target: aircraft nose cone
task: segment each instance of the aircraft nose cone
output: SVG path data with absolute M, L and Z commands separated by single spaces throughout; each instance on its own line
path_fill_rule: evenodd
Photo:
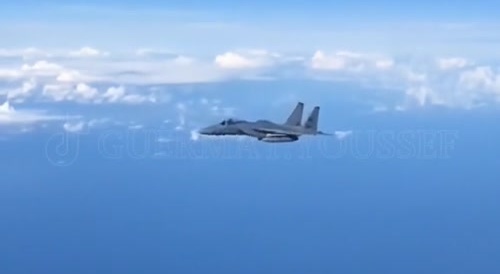
M 213 131 L 211 127 L 205 127 L 207 128 L 203 128 L 199 130 L 198 129 L 198 133 L 204 135 L 209 135 L 213 133 Z

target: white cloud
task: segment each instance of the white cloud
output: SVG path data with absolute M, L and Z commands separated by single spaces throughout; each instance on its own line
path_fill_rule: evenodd
M 81 119 L 81 117 L 74 117 L 74 119 L 78 118 L 78 120 L 72 121 L 67 121 L 62 124 L 63 129 L 68 132 L 75 133 L 79 133 L 88 130 L 98 128 L 103 128 L 110 125 L 117 125 L 126 126 L 126 123 L 116 121 L 109 118 L 96 118 L 90 119 L 86 121 Z M 131 124 L 127 127 L 130 129 L 138 129 L 142 128 L 142 125 L 136 124 Z
M 444 70 L 448 70 L 459 69 L 463 68 L 469 64 L 469 62 L 464 58 L 456 57 L 452 57 L 450 58 L 441 58 L 437 59 L 437 65 L 439 69 Z
M 128 128 L 132 130 L 138 130 L 143 128 L 144 126 L 140 124 L 132 124 L 131 126 L 130 124 Z
M 7 95 L 7 99 L 10 100 L 22 101 L 26 98 L 29 97 L 37 86 L 37 83 L 32 79 L 24 82 L 19 88 L 12 90 L 8 91 Z
M 184 130 L 186 123 L 186 119 L 187 107 L 185 103 L 179 102 L 176 104 L 176 108 L 178 117 L 178 123 L 176 127 L 175 128 L 176 131 L 180 131 Z
M 15 58 L 30 59 L 41 58 L 45 58 L 49 56 L 49 54 L 39 49 L 35 48 L 26 48 L 24 49 L 0 49 L 0 58 Z
M 424 83 L 428 80 L 428 76 L 425 73 L 421 72 L 416 72 L 410 69 L 403 68 L 401 71 L 401 75 L 402 74 L 404 79 L 410 83 Z
M 0 104 L 0 113 L 14 113 L 15 111 L 13 107 L 11 107 L 9 101 L 4 102 L 1 106 Z
M 100 103 L 123 104 L 131 104 L 154 103 L 158 100 L 154 94 L 142 93 L 127 93 L 125 86 L 114 86 L 107 88 L 105 92 L 100 91 L 96 88 L 85 83 L 79 83 L 75 85 L 64 83 L 60 83 L 58 84 L 50 84 L 44 86 L 42 95 L 56 101 L 73 101 L 81 103 Z
M 241 77 L 258 77 L 258 75 L 241 74 L 239 70 L 235 71 L 227 68 L 258 68 L 273 65 L 280 55 L 261 50 L 235 51 L 236 61 L 231 56 L 232 52 L 218 56 L 213 62 L 200 60 L 191 56 L 172 54 L 161 56 L 154 55 L 159 51 L 147 50 L 139 50 L 135 55 L 119 54 L 112 58 L 81 58 L 88 57 L 108 56 L 108 53 L 87 47 L 77 50 L 65 55 L 59 52 L 45 55 L 42 59 L 24 62 L 22 59 L 11 61 L 7 64 L 0 63 L 0 81 L 14 81 L 23 82 L 33 78 L 40 85 L 74 84 L 85 83 L 89 85 L 96 83 L 107 83 L 125 85 L 157 85 L 183 83 L 204 83 L 220 81 Z M 141 99 L 136 96 L 127 96 L 124 100 L 131 103 L 151 101 Z
M 22 77 L 22 73 L 14 69 L 0 69 L 0 80 L 9 80 L 9 81 L 20 78 Z
M 275 63 L 275 59 L 279 57 L 278 55 L 262 50 L 251 50 L 245 51 L 235 52 L 231 51 L 220 54 L 215 57 L 214 63 L 218 66 L 224 69 L 253 69 L 267 67 L 271 66 Z
M 487 66 L 480 66 L 473 69 L 462 72 L 459 79 L 459 84 L 466 89 L 477 90 L 482 90 L 488 92 L 500 93 L 500 74 L 495 72 L 491 67 Z
M 142 48 L 137 50 L 136 50 L 135 54 L 140 57 L 168 57 L 176 55 L 175 51 L 160 49 Z
M 454 107 L 469 108 L 493 102 L 500 101 L 500 73 L 496 72 L 491 66 L 483 65 L 474 66 L 474 62 L 461 57 L 443 58 L 436 58 L 429 62 L 425 59 L 419 60 L 401 60 L 396 63 L 393 58 L 385 57 L 376 55 L 343 51 L 339 51 L 332 54 L 326 54 L 322 51 L 316 51 L 309 64 L 313 71 L 318 71 L 318 75 L 323 76 L 321 79 L 349 81 L 360 85 L 383 89 L 395 90 L 404 96 L 403 101 L 398 104 L 399 110 L 406 110 L 415 107 L 421 107 L 435 105 Z
M 68 117 L 52 115 L 48 115 L 43 112 L 39 111 L 27 110 L 17 110 L 11 106 L 9 101 L 5 101 L 0 107 L 0 125 L 7 125 L 30 124 L 34 124 L 39 122 L 60 120 L 69 119 L 73 117 Z
M 181 55 L 171 56 L 167 58 L 148 58 L 131 55 L 118 55 L 114 58 L 81 58 L 86 57 L 108 56 L 107 54 L 90 48 L 84 48 L 76 52 L 72 52 L 69 56 L 55 55 L 49 58 L 23 63 L 22 59 L 4 64 L 0 63 L 0 81 L 25 81 L 29 78 L 33 78 L 41 84 L 71 83 L 76 84 L 83 82 L 90 84 L 97 83 L 105 83 L 126 85 L 130 84 L 135 85 L 154 84 L 210 82 L 223 80 L 229 74 L 224 72 L 209 62 L 201 62 L 190 56 Z M 128 101 L 136 101 L 137 97 L 127 98 Z
M 35 62 L 33 65 L 26 64 L 22 65 L 21 70 L 23 73 L 34 76 L 52 76 L 57 75 L 62 72 L 64 68 L 61 65 L 44 60 L 43 60 Z
M 393 68 L 395 62 L 390 58 L 347 51 L 338 51 L 332 54 L 327 54 L 320 50 L 318 50 L 313 55 L 310 62 L 311 68 L 319 70 L 347 71 L 358 72 L 375 69 L 378 70 L 387 70 Z
M 45 85 L 43 88 L 43 95 L 53 99 L 55 101 L 63 101 L 70 92 L 71 94 L 71 87 L 64 85 L 56 85 L 50 84 L 52 85 Z
M 406 93 L 411 98 L 415 99 L 419 106 L 423 106 L 430 100 L 429 96 L 430 97 L 432 92 L 429 87 L 422 86 L 421 87 L 411 88 L 408 89 Z
M 229 74 L 218 68 L 208 61 L 200 61 L 193 57 L 180 55 L 172 58 L 157 58 L 125 59 L 117 61 L 102 61 L 99 67 L 93 68 L 88 64 L 83 64 L 80 69 L 88 74 L 92 73 L 92 79 L 101 82 L 111 82 L 120 83 L 124 85 L 130 84 L 137 85 L 156 85 L 186 83 L 206 83 L 224 80 Z
M 185 114 L 183 113 L 179 113 L 178 120 L 179 120 L 178 124 L 175 128 L 175 130 L 180 131 L 184 129 L 186 122 Z
M 183 66 L 187 66 L 191 65 L 195 63 L 195 60 L 192 58 L 185 56 L 184 56 L 180 55 L 182 56 L 177 56 L 177 57 L 173 59 L 174 64 L 175 64 Z
M 45 83 L 57 81 L 64 82 L 74 82 L 78 81 L 89 80 L 90 78 L 73 69 L 69 69 L 62 65 L 48 60 L 39 60 L 32 63 L 25 63 L 20 65 L 16 68 L 12 67 L 8 68 L 4 68 L 0 67 L 0 81 L 3 80 L 15 81 L 16 80 L 21 81 L 34 80 L 38 82 Z
M 59 82 L 63 82 L 72 83 L 84 80 L 80 72 L 72 70 L 67 70 L 69 71 L 62 71 L 57 75 L 56 80 Z
M 108 54 L 110 53 L 100 51 L 100 50 L 94 48 L 88 47 L 82 47 L 82 48 L 76 51 L 72 51 L 69 55 L 73 57 L 102 57 L 110 55 Z
M 98 94 L 98 90 L 95 88 L 91 87 L 88 85 L 84 83 L 78 83 L 74 91 L 75 95 L 83 99 L 84 100 L 91 100 L 95 98 Z
M 85 83 L 78 83 L 77 85 L 67 84 L 61 84 L 45 85 L 43 89 L 43 95 L 52 99 L 55 101 L 65 101 L 88 102 L 93 102 L 98 99 L 99 93 L 97 89 Z
M 125 86 L 118 86 L 116 87 L 112 87 L 108 88 L 106 92 L 102 96 L 103 102 L 116 103 L 135 104 L 139 104 L 148 102 L 153 103 L 157 101 L 156 96 L 145 94 L 127 94 Z
M 337 131 L 334 133 L 337 139 L 342 140 L 346 139 L 348 137 L 352 134 L 352 131 Z
M 40 99 L 57 101 L 73 101 L 81 103 L 138 104 L 163 102 L 169 98 L 160 96 L 164 90 L 144 89 L 136 93 L 131 85 L 152 85 L 161 86 L 166 84 L 189 83 L 206 83 L 238 79 L 279 79 L 283 77 L 295 76 L 334 81 L 349 81 L 366 87 L 397 91 L 406 98 L 404 103 L 419 106 L 438 104 L 457 107 L 470 105 L 471 101 L 477 103 L 499 97 L 500 89 L 500 75 L 493 63 L 476 65 L 474 60 L 461 57 L 437 57 L 429 60 L 350 51 L 346 50 L 328 53 L 319 49 L 305 60 L 294 55 L 280 54 L 261 49 L 247 50 L 231 50 L 207 59 L 175 53 L 169 50 L 155 49 L 142 49 L 128 53 L 113 54 L 113 58 L 87 58 L 109 56 L 109 53 L 90 47 L 84 47 L 68 55 L 69 50 L 53 51 L 43 51 L 36 49 L 0 50 L 0 58 L 9 56 L 20 57 L 6 60 L 0 64 L 0 82 L 2 90 L 0 96 L 16 103 L 23 102 L 27 99 Z M 231 116 L 234 110 L 205 100 L 200 102 L 215 116 Z M 22 59 L 23 55 L 40 57 L 36 59 Z M 188 114 L 184 114 L 184 119 L 191 119 Z M 184 129 L 185 125 L 178 126 Z
M 199 135 L 198 130 L 191 130 L 190 135 L 190 139 L 193 141 L 198 141 L 200 137 L 200 133 Z
M 63 127 L 65 131 L 73 133 L 81 132 L 85 127 L 85 122 L 79 121 L 81 122 L 67 122 L 63 124 Z
M 107 100 L 109 102 L 116 102 L 123 98 L 125 95 L 125 88 L 122 86 L 118 86 L 120 87 L 112 87 L 108 88 L 106 92 L 103 94 L 103 98 Z

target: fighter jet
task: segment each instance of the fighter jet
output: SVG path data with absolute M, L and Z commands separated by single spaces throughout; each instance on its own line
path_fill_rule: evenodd
M 315 106 L 305 122 L 302 126 L 302 118 L 304 106 L 303 102 L 298 102 L 295 108 L 285 122 L 281 124 L 266 120 L 249 121 L 234 119 L 227 119 L 217 124 L 199 130 L 199 134 L 204 135 L 243 135 L 255 138 L 260 141 L 273 143 L 290 142 L 298 141 L 300 136 L 305 135 L 332 135 L 318 130 L 319 111 L 321 107 Z

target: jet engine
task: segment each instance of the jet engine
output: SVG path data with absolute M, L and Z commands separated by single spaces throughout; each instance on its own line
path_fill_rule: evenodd
M 298 140 L 298 137 L 296 136 L 285 135 L 275 134 L 267 134 L 266 136 L 258 140 L 265 142 L 275 143 L 288 142 L 293 142 Z

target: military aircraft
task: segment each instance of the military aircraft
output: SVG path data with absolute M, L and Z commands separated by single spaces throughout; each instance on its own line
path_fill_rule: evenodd
M 217 124 L 209 126 L 198 131 L 202 135 L 243 135 L 256 138 L 260 141 L 273 143 L 284 142 L 293 142 L 299 140 L 299 137 L 303 135 L 332 135 L 318 130 L 319 111 L 321 107 L 315 106 L 305 122 L 302 126 L 302 118 L 304 106 L 303 102 L 298 102 L 295 108 L 285 122 L 281 124 L 266 120 L 249 121 L 234 119 L 227 119 Z

